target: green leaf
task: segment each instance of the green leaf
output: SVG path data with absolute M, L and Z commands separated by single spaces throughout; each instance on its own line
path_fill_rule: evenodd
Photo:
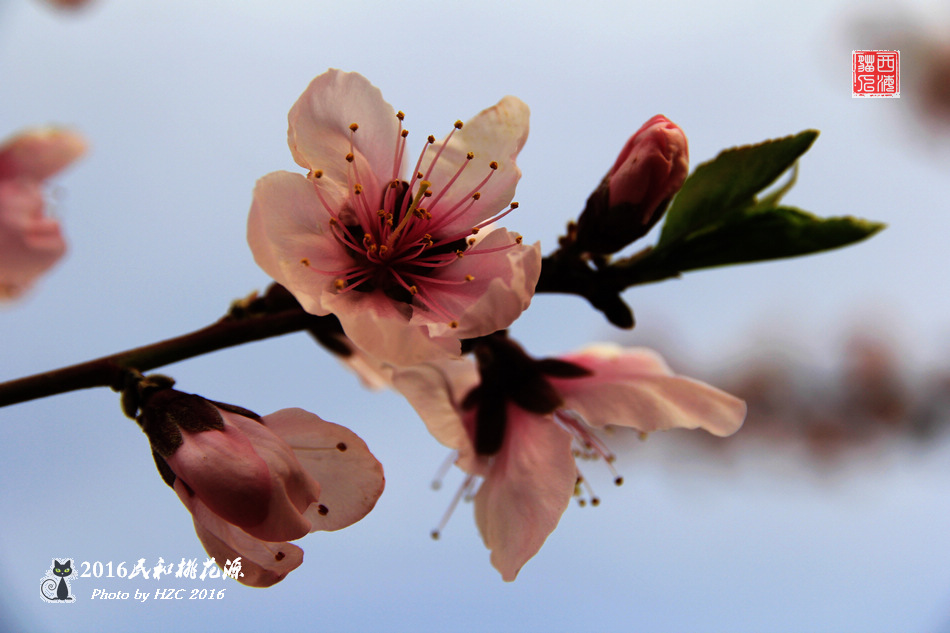
M 666 266 L 681 271 L 799 256 L 844 246 L 867 238 L 884 228 L 884 224 L 849 216 L 822 218 L 792 207 L 776 207 L 767 209 L 753 208 L 709 230 L 696 233 L 664 251 L 654 251 Z
M 714 159 L 698 166 L 686 181 L 674 199 L 666 218 L 657 246 L 662 248 L 695 232 L 728 220 L 729 216 L 739 213 L 755 203 L 755 196 L 791 167 L 819 135 L 817 130 L 806 130 L 796 135 L 723 151 Z M 785 192 L 784 188 L 778 191 L 778 197 Z

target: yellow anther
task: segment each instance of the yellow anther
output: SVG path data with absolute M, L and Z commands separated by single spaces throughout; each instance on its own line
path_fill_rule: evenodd
M 354 155 L 351 153 L 347 153 L 345 157 L 346 161 L 349 162 L 353 162 L 354 158 Z
M 323 174 L 322 170 L 318 169 L 312 171 L 313 178 L 314 177 L 318 179 L 320 178 L 324 175 Z
M 355 183 L 354 186 L 354 193 L 358 195 L 362 193 L 363 189 L 361 184 L 359 183 Z
M 480 229 L 478 227 L 474 227 L 471 229 L 471 233 L 474 235 L 478 233 Z
M 418 290 L 417 286 L 413 285 L 409 287 L 409 290 L 412 295 L 414 295 L 418 294 Z
M 308 258 L 302 258 L 300 261 L 300 263 L 304 266 L 308 267 L 310 266 L 310 262 Z
M 489 163 L 489 167 L 493 170 L 497 170 L 498 168 L 498 163 L 495 161 L 493 161 Z
M 405 116 L 404 112 L 400 111 L 399 110 L 396 114 L 396 116 L 400 121 L 404 120 Z
M 511 209 L 515 209 L 519 207 L 519 203 L 515 201 L 513 201 L 510 205 Z
M 432 192 L 429 190 L 427 190 L 424 194 L 425 197 L 430 197 L 432 196 Z
M 457 329 L 459 326 L 458 322 L 453 320 L 449 323 L 449 327 L 453 329 Z
M 521 236 L 517 236 L 515 240 L 516 243 L 518 244 L 522 244 L 523 240 L 523 237 Z
M 354 132 L 358 130 L 359 126 L 358 124 L 354 122 L 349 125 L 349 129 Z
M 408 136 L 409 132 L 407 129 L 403 129 L 401 132 L 401 134 L 402 138 L 406 138 Z
M 346 284 L 346 282 L 342 279 L 339 278 L 334 281 L 334 285 L 337 290 L 341 290 L 345 288 Z
M 467 242 L 470 246 L 475 244 L 477 240 L 473 237 L 469 238 L 468 238 Z
M 457 120 L 454 124 L 454 126 L 456 129 L 460 129 L 463 127 L 463 123 L 461 120 Z
M 434 144 L 435 140 L 435 139 L 434 135 L 429 135 L 427 138 L 428 143 L 430 144 Z
M 465 276 L 465 281 L 470 282 L 474 280 L 474 276 L 470 274 L 469 274 Z
M 480 192 L 475 192 L 472 196 L 473 199 L 475 200 L 479 200 L 481 196 Z
M 474 153 L 472 152 L 468 152 L 466 155 L 467 160 L 472 160 L 474 157 Z

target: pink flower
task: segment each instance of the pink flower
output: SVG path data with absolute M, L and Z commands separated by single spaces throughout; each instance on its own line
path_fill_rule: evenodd
M 290 111 L 288 141 L 295 161 L 308 170 L 307 175 L 276 171 L 257 182 L 248 223 L 248 240 L 257 263 L 278 282 L 288 288 L 308 312 L 318 315 L 336 314 L 352 343 L 381 360 L 398 366 L 460 354 L 460 339 L 480 336 L 507 327 L 529 305 L 540 271 L 540 247 L 522 245 L 520 236 L 491 225 L 518 205 L 511 201 L 520 175 L 515 160 L 528 135 L 528 107 L 519 100 L 508 96 L 464 125 L 459 121 L 442 141 L 430 136 L 408 177 L 404 115 L 384 101 L 380 92 L 359 74 L 331 70 L 315 78 Z
M 25 131 L 0 146 L 0 300 L 17 298 L 25 292 L 38 277 L 54 265 L 65 252 L 66 246 L 57 220 L 44 215 L 45 204 L 43 186 L 46 180 L 70 164 L 85 152 L 85 140 L 71 131 L 54 129 Z
M 303 551 L 289 542 L 316 530 L 338 530 L 358 521 L 373 508 L 385 485 L 382 468 L 361 439 L 344 427 L 321 420 L 318 416 L 300 409 L 284 409 L 259 419 L 246 410 L 165 388 L 150 395 L 137 420 L 150 439 L 158 468 L 193 516 L 196 533 L 207 551 L 221 566 L 240 557 L 242 577 L 236 578 L 246 585 L 263 587 L 273 585 L 302 563 Z
M 469 474 L 463 489 L 472 492 L 477 477 L 483 479 L 474 499 L 476 521 L 493 563 L 506 581 L 514 580 L 524 563 L 537 553 L 558 522 L 581 480 L 575 461 L 575 450 L 587 457 L 601 457 L 609 463 L 614 457 L 594 432 L 611 424 L 647 432 L 677 428 L 702 428 L 718 436 L 730 435 L 742 425 L 746 409 L 742 401 L 699 381 L 675 375 L 657 353 L 642 348 L 624 349 L 602 346 L 554 359 L 533 360 L 506 338 L 475 346 L 480 366 L 460 361 L 426 364 L 397 371 L 393 384 L 405 395 L 438 440 L 458 452 L 457 465 Z
M 578 222 L 578 239 L 587 251 L 604 254 L 613 253 L 647 233 L 663 214 L 671 198 L 682 186 L 688 174 L 689 166 L 688 143 L 685 134 L 678 126 L 662 115 L 657 115 L 648 121 L 629 139 L 601 184 L 591 196 Z
M 90 0 L 47 0 L 48 3 L 59 8 L 73 10 L 78 9 L 86 5 Z

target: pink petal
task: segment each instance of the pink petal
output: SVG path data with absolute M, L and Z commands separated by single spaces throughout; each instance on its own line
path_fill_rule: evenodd
M 565 399 L 565 408 L 575 410 L 590 426 L 599 427 L 609 425 L 628 426 L 644 432 L 681 428 L 693 429 L 702 428 L 717 436 L 728 436 L 741 428 L 746 412 L 746 404 L 741 400 L 700 381 L 674 375 L 660 356 L 651 350 L 641 348 L 625 349 L 603 347 L 598 350 L 560 357 L 564 360 L 578 364 L 592 371 L 592 376 L 571 379 L 548 378 Z
M 301 175 L 288 172 L 275 172 L 262 177 L 256 185 L 248 222 L 248 241 L 256 261 L 271 277 L 289 289 L 308 312 L 319 315 L 327 315 L 328 309 L 321 303 L 321 298 L 339 275 L 333 273 L 352 266 L 352 261 L 345 249 L 334 237 L 329 224 L 330 217 L 315 192 L 313 182 Z M 342 194 L 329 181 L 319 180 L 325 199 L 340 202 Z
M 66 245 L 57 221 L 44 215 L 44 199 L 42 189 L 38 183 L 21 180 L 0 181 L 0 299 L 11 299 L 19 296 L 33 284 L 36 279 L 55 264 L 65 252 Z
M 460 451 L 471 451 L 471 441 L 463 425 L 460 410 L 461 400 L 481 381 L 476 366 L 469 358 L 424 364 L 398 369 L 393 373 L 393 385 L 407 400 L 416 411 L 436 440 L 448 447 Z
M 245 434 L 260 457 L 266 462 L 270 477 L 271 491 L 265 519 L 261 524 L 251 526 L 239 525 L 251 535 L 266 541 L 281 541 L 299 538 L 312 530 L 312 525 L 304 513 L 321 495 L 321 484 L 303 468 L 290 446 L 264 424 L 237 414 L 221 411 L 226 425 L 232 424 Z
M 507 96 L 493 106 L 482 111 L 454 133 L 448 144 L 438 141 L 426 150 L 421 171 L 427 173 L 439 150 L 443 150 L 429 177 L 435 193 L 452 179 L 460 166 L 466 163 L 466 154 L 471 151 L 475 155 L 439 205 L 452 204 L 465 200 L 477 189 L 481 195 L 470 212 L 439 230 L 444 234 L 463 232 L 502 211 L 512 200 L 521 172 L 515 161 L 527 138 L 530 112 L 528 106 L 516 97 Z M 483 186 L 477 186 L 490 172 L 492 178 Z M 489 166 L 493 160 L 499 166 L 493 173 Z
M 513 406 L 509 406 L 507 432 L 502 450 L 495 456 L 490 471 L 475 497 L 475 518 L 485 544 L 491 551 L 491 562 L 506 581 L 513 581 L 524 564 L 539 551 L 547 537 L 556 527 L 573 494 L 577 473 L 571 449 L 571 435 L 549 418 L 528 414 Z
M 343 342 L 351 351 L 349 356 L 337 356 L 338 360 L 344 363 L 349 369 L 355 373 L 364 387 L 371 390 L 380 390 L 391 386 L 392 367 L 380 361 L 354 345 L 349 339 L 343 336 Z
M 0 179 L 21 178 L 38 181 L 42 181 L 59 172 L 85 153 L 87 146 L 82 136 L 64 129 L 47 128 L 26 131 L 9 140 L 0 147 Z
M 183 443 L 166 460 L 180 481 L 187 485 L 204 504 L 225 521 L 243 527 L 250 528 L 259 525 L 265 521 L 271 498 L 271 478 L 267 463 L 257 454 L 255 448 L 242 432 L 229 424 L 221 431 L 214 430 L 194 433 L 182 430 Z
M 382 467 L 359 437 L 347 428 L 322 420 L 317 416 L 301 409 L 284 409 L 264 417 L 265 425 L 279 436 L 292 448 L 300 463 L 310 476 L 321 482 L 321 493 L 317 504 L 312 504 L 305 514 L 312 524 L 311 530 L 337 530 L 359 521 L 374 507 L 384 488 L 385 480 Z
M 495 229 L 484 236 L 455 263 L 439 272 L 437 277 L 463 281 L 469 274 L 473 279 L 469 282 L 457 285 L 445 285 L 437 301 L 451 312 L 459 315 L 458 328 L 453 329 L 442 320 L 434 321 L 427 318 L 429 334 L 433 336 L 453 336 L 459 338 L 471 338 L 486 335 L 511 325 L 530 304 L 541 270 L 540 242 L 534 245 L 516 244 L 517 234 L 501 229 Z M 509 247 L 502 251 L 483 254 L 479 253 L 502 247 Z M 422 316 L 414 313 L 413 322 L 421 322 Z
M 370 191 L 392 179 L 398 131 L 398 122 L 393 108 L 384 100 L 380 91 L 361 75 L 332 69 L 313 80 L 289 112 L 288 142 L 296 162 L 304 168 L 322 170 L 327 178 L 339 183 L 347 183 L 347 163 L 344 158 L 351 150 L 351 123 L 357 123 L 359 128 L 353 137 L 354 154 L 361 158 L 360 170 L 363 177 L 373 173 L 378 180 L 371 189 L 368 182 L 362 182 Z
M 460 343 L 458 337 L 431 338 L 425 325 L 416 325 L 410 321 L 411 305 L 394 301 L 379 291 L 364 293 L 351 291 L 342 293 L 324 293 L 322 304 L 338 317 L 346 334 L 354 344 L 381 361 L 399 366 L 405 366 L 460 354 Z
M 233 561 L 241 557 L 241 574 L 237 580 L 243 584 L 255 587 L 268 587 L 278 582 L 302 563 L 303 551 L 295 545 L 285 542 L 266 542 L 251 536 L 239 528 L 222 519 L 209 509 L 179 480 L 175 484 L 175 491 L 192 514 L 196 532 L 207 553 L 211 556 L 222 566 L 229 560 Z

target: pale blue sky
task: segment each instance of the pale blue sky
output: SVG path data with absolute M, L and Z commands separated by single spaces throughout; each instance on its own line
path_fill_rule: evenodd
M 627 293 L 641 326 L 623 341 L 672 348 L 706 370 L 709 378 L 775 336 L 793 343 L 798 357 L 825 368 L 840 354 L 842 335 L 856 325 L 881 328 L 902 347 L 910 370 L 947 365 L 950 313 L 946 292 L 948 139 L 919 125 L 912 91 L 895 100 L 850 98 L 850 50 L 881 47 L 847 25 L 887 5 L 811 0 L 790 6 L 752 1 L 700 2 L 447 2 L 96 0 L 87 12 L 65 15 L 36 0 L 0 1 L 0 137 L 31 124 L 69 123 L 90 137 L 91 153 L 58 182 L 56 210 L 69 236 L 71 253 L 25 302 L 0 309 L 0 379 L 37 372 L 198 329 L 220 316 L 232 300 L 268 284 L 244 242 L 245 220 L 255 179 L 273 170 L 296 169 L 286 145 L 286 112 L 311 79 L 331 66 L 360 72 L 374 82 L 415 131 L 438 134 L 511 93 L 532 107 L 531 132 L 521 159 L 520 209 L 505 222 L 548 252 L 631 133 L 655 113 L 664 113 L 687 131 L 694 165 L 726 147 L 815 128 L 822 131 L 786 201 L 822 215 L 856 214 L 890 223 L 886 232 L 854 248 L 807 259 L 699 273 Z M 304 335 L 291 335 L 168 367 L 182 389 L 263 412 L 300 405 L 361 434 L 386 467 L 387 489 L 373 514 L 346 531 L 306 537 L 304 564 L 274 589 L 253 590 L 230 583 L 222 601 L 145 603 L 92 601 L 93 589 L 133 591 L 133 581 L 74 579 L 75 605 L 45 605 L 35 593 L 52 557 L 133 563 L 204 556 L 186 510 L 156 474 L 145 438 L 107 390 L 70 394 L 0 410 L 0 631 L 258 630 L 286 624 L 326 631 L 934 631 L 950 622 L 950 446 L 945 441 L 927 451 L 890 445 L 834 471 L 818 470 L 797 451 L 742 444 L 725 464 L 673 434 L 631 448 L 619 460 L 625 487 L 613 490 L 607 472 L 587 466 L 604 502 L 598 509 L 569 508 L 556 532 L 513 584 L 504 584 L 490 565 L 467 504 L 457 511 L 439 543 L 429 539 L 460 477 L 456 471 L 438 494 L 427 485 L 445 454 L 405 403 L 392 393 L 370 394 Z M 616 335 L 595 312 L 574 297 L 539 297 L 512 330 L 535 354 L 556 353 Z

